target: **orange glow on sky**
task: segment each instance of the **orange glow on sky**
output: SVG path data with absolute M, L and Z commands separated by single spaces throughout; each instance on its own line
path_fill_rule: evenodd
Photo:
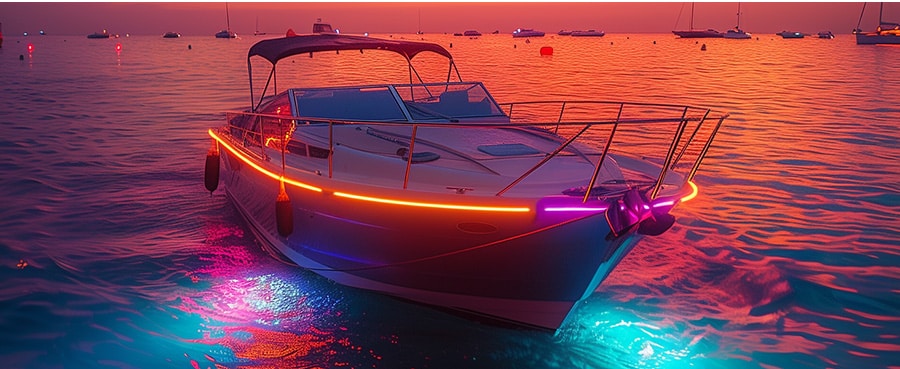
M 435 3 L 403 2 L 396 3 L 358 2 L 353 3 L 307 2 L 262 3 L 250 2 L 228 2 L 231 28 L 240 35 L 252 35 L 259 21 L 259 31 L 271 34 L 283 34 L 288 27 L 308 33 L 314 20 L 320 18 L 346 33 L 415 33 L 420 26 L 424 33 L 449 33 L 472 29 L 487 33 L 497 31 L 507 35 L 517 28 L 535 28 L 552 34 L 562 29 L 597 29 L 612 33 L 668 33 L 673 30 L 689 28 L 690 2 L 632 3 L 598 2 L 449 2 Z M 49 35 L 84 35 L 106 28 L 112 33 L 139 35 L 159 35 L 168 31 L 180 32 L 186 36 L 210 36 L 225 27 L 225 3 L 14 3 L 0 2 L 0 21 L 8 35 L 35 34 L 44 29 Z M 741 2 L 741 27 L 751 33 L 766 34 L 789 30 L 811 33 L 826 30 L 846 34 L 856 27 L 862 7 L 860 2 Z M 736 25 L 737 2 L 700 2 L 695 4 L 694 28 L 713 28 L 724 31 Z M 900 21 L 900 4 L 887 3 L 885 7 L 885 20 Z M 878 5 L 871 3 L 862 24 L 871 25 L 877 21 Z

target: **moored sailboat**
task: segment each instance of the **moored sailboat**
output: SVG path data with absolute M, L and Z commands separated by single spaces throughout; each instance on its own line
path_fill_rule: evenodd
M 874 32 L 862 32 L 860 26 L 865 10 L 866 5 L 864 2 L 857 27 L 853 32 L 856 37 L 856 41 L 858 45 L 896 44 L 900 44 L 900 24 L 892 22 L 885 22 L 883 19 L 883 12 L 884 4 L 880 3 L 879 16 L 879 24 Z
M 237 38 L 237 34 L 231 31 L 230 26 L 230 19 L 227 2 L 225 3 L 226 9 L 226 29 L 218 32 L 215 35 L 216 38 Z
M 748 39 L 753 38 L 751 34 L 746 32 L 740 28 L 740 24 L 741 10 L 740 3 L 738 3 L 737 24 L 735 28 L 730 30 L 727 30 L 723 38 L 734 39 Z
M 694 2 L 691 5 L 691 12 L 689 30 L 672 31 L 675 35 L 681 38 L 720 38 L 724 37 L 724 33 L 719 32 L 714 29 L 698 30 L 694 29 L 693 16 L 694 18 Z

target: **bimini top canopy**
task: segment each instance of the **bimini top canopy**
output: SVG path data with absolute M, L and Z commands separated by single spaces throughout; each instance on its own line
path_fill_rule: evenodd
M 395 52 L 410 60 L 418 54 L 425 51 L 431 51 L 452 60 L 451 54 L 440 45 L 430 43 L 372 38 L 368 37 L 332 34 L 313 34 L 311 35 L 301 35 L 260 41 L 251 47 L 248 54 L 248 59 L 254 56 L 259 56 L 264 58 L 274 65 L 281 59 L 294 55 L 314 52 L 342 50 L 383 50 Z

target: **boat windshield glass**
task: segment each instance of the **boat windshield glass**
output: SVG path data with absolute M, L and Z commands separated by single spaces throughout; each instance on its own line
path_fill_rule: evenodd
M 350 87 L 292 90 L 299 116 L 343 120 L 390 121 L 406 121 L 406 118 L 400 106 L 387 85 L 377 87 Z
M 396 90 L 406 105 L 411 117 L 415 120 L 422 120 L 446 118 L 462 118 L 504 116 L 504 113 L 480 83 L 441 83 L 437 84 L 395 85 Z

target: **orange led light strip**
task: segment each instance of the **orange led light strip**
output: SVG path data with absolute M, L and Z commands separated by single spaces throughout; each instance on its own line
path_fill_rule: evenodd
M 519 213 L 532 211 L 529 207 L 510 207 L 469 205 L 425 202 L 399 200 L 353 194 L 342 192 L 333 192 L 335 196 L 357 200 L 387 204 L 428 208 L 443 209 L 499 212 L 514 212 Z M 276 180 L 281 180 L 282 177 L 265 169 L 254 163 L 252 161 L 226 142 L 211 129 L 208 130 L 209 135 L 240 159 L 261 173 L 266 175 Z M 317 192 L 324 192 L 321 188 L 313 186 L 287 178 L 284 178 L 285 183 Z
M 530 212 L 530 207 L 496 207 L 488 206 L 466 205 L 439 203 L 433 203 L 398 200 L 352 194 L 340 192 L 334 192 L 335 196 L 373 202 L 388 204 L 432 208 L 462 210 L 493 211 L 494 212 Z
M 691 181 L 686 182 L 691 186 L 692 190 L 693 191 L 689 194 L 685 196 L 680 199 L 680 202 L 686 202 L 693 199 L 694 198 L 698 195 L 699 191 L 698 186 Z
M 284 180 L 284 182 L 298 187 L 318 192 L 322 192 L 321 188 L 310 185 L 287 178 L 283 178 L 282 176 L 267 170 L 259 166 L 252 161 L 226 142 L 224 140 L 214 133 L 212 129 L 208 129 L 208 134 L 226 148 L 237 157 L 261 173 L 276 180 Z

